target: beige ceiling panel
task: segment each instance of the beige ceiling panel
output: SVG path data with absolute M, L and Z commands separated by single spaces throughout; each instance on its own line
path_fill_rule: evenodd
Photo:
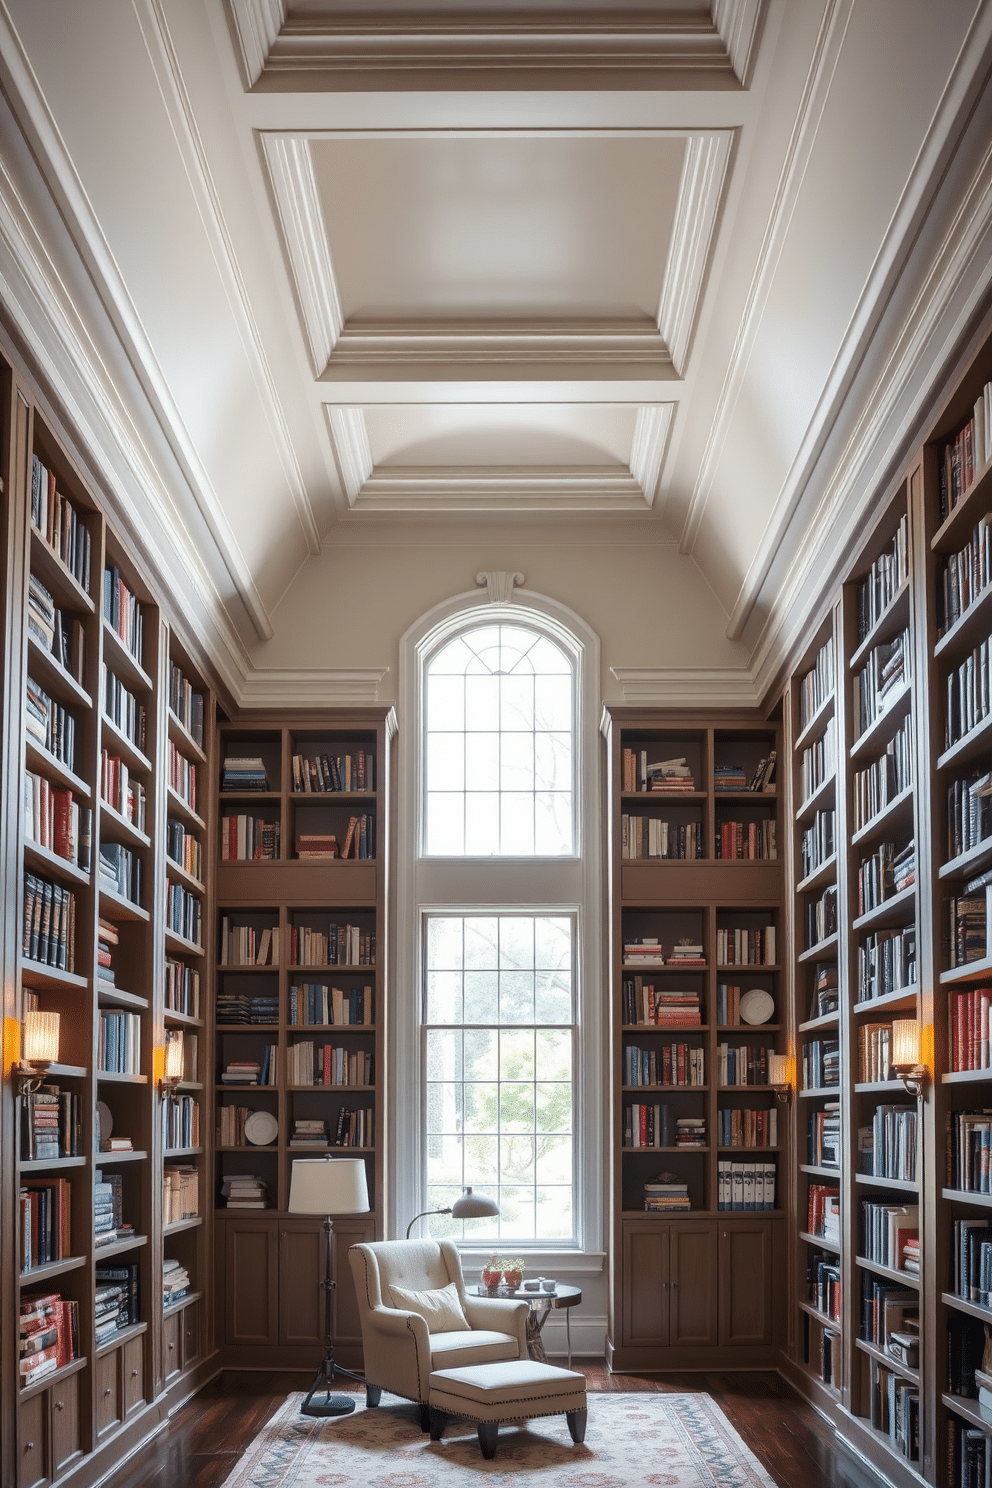
M 637 411 L 628 407 L 534 404 L 505 406 L 465 405 L 366 408 L 365 418 L 374 467 L 465 465 L 513 466 L 614 464 L 629 469 Z

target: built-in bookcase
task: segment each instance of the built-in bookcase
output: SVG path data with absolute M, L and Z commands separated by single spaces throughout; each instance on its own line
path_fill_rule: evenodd
M 610 785 L 613 1075 L 611 1152 L 614 1202 L 614 1269 L 609 1348 L 613 1368 L 660 1368 L 677 1357 L 703 1361 L 729 1346 L 746 1362 L 770 1357 L 780 1321 L 770 1271 L 782 1241 L 779 1179 L 785 1127 L 785 1087 L 773 1059 L 784 1056 L 780 946 L 782 927 L 777 723 L 754 718 L 689 716 L 610 707 L 604 717 Z
M 209 730 L 214 697 L 195 669 L 150 574 L 118 532 L 103 492 L 12 360 L 3 360 L 0 434 L 6 550 L 5 602 L 4 861 L 6 866 L 4 1156 L 3 1266 L 15 1280 L 4 1338 L 3 1378 L 17 1384 L 3 1399 L 2 1436 L 19 1483 L 56 1482 L 72 1471 L 91 1480 L 150 1429 L 154 1412 L 197 1387 L 211 1344 L 202 1304 L 211 1283 L 201 1201 L 207 1191 L 209 1144 L 167 1142 L 162 1081 L 167 1033 L 204 1028 L 204 1007 L 186 1011 L 166 1001 L 166 962 L 172 954 L 192 966 L 208 946 L 174 932 L 166 891 L 176 880 L 205 909 L 210 888 L 185 842 L 183 862 L 172 862 L 178 805 L 169 786 L 169 749 L 175 740 L 209 773 L 209 732 L 196 744 L 186 721 L 170 704 L 170 668 L 178 663 L 206 700 Z M 15 1067 L 34 1015 L 58 1014 L 58 1056 L 22 1082 Z M 166 1261 L 182 1256 L 191 1281 L 171 1320 L 164 1309 Z M 183 1204 L 192 1212 L 181 1220 L 166 1220 L 167 1189 L 185 1166 Z M 205 841 L 206 822 L 192 813 L 185 824 Z
M 357 1360 L 360 1340 L 345 1250 L 354 1240 L 383 1234 L 385 1138 L 384 1100 L 387 939 L 388 801 L 393 714 L 385 708 L 244 719 L 219 724 L 216 773 L 217 827 L 213 845 L 216 875 L 213 1061 L 218 1257 L 229 1296 L 219 1323 L 231 1359 L 252 1362 L 258 1348 L 276 1349 L 283 1364 L 310 1365 L 320 1338 L 319 1283 L 323 1267 L 321 1221 L 286 1218 L 294 1158 L 361 1155 L 366 1164 L 371 1213 L 335 1222 L 334 1235 L 341 1256 L 335 1292 L 335 1344 Z

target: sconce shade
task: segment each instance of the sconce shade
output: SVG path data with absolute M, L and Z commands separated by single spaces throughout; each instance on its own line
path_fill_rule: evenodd
M 920 1063 L 920 1027 L 916 1020 L 909 1019 L 893 1020 L 892 1029 L 891 1061 L 893 1066 L 917 1067 Z
M 369 1211 L 369 1204 L 365 1162 L 360 1159 L 328 1159 L 293 1160 L 288 1212 L 323 1216 L 349 1214 Z
M 179 1081 L 183 1075 L 184 1051 L 183 1035 L 181 1031 L 173 1031 L 166 1034 L 165 1051 L 165 1078 L 169 1081 Z
M 45 1065 L 57 1062 L 59 1053 L 60 1025 L 60 1014 L 56 1012 L 29 1011 L 24 1018 L 24 1041 L 23 1058 L 32 1064 Z
M 788 1070 L 788 1059 L 786 1055 L 769 1052 L 767 1063 L 767 1074 L 769 1085 L 781 1085 L 786 1083 Z

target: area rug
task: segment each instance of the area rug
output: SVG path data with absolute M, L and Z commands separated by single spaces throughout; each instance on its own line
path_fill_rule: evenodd
M 773 1482 L 712 1399 L 704 1393 L 608 1393 L 588 1395 L 588 1423 L 584 1444 L 572 1445 L 563 1414 L 500 1427 L 496 1458 L 483 1459 L 473 1424 L 449 1419 L 442 1441 L 434 1443 L 419 1429 L 419 1410 L 384 1393 L 381 1406 L 369 1412 L 361 1400 L 354 1414 L 327 1421 L 300 1416 L 301 1395 L 291 1395 L 249 1447 L 222 1488 L 462 1488 L 471 1483 L 533 1488 L 633 1488 L 639 1484 L 676 1488 L 772 1488 Z

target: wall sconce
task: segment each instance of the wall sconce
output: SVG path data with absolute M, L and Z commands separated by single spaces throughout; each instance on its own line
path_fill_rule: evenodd
M 915 1019 L 903 1019 L 892 1021 L 891 1064 L 895 1077 L 901 1081 L 908 1093 L 920 1100 L 924 1097 L 929 1077 L 929 1071 L 921 1061 L 921 1032 L 919 1024 Z
M 181 1030 L 167 1030 L 164 1049 L 164 1068 L 160 1083 L 160 1090 L 163 1096 L 168 1096 L 174 1093 L 183 1076 L 184 1058 L 183 1034 Z
M 791 1089 L 788 1083 L 788 1056 L 771 1052 L 767 1055 L 767 1072 L 768 1084 L 773 1087 L 776 1100 L 783 1104 L 787 1104 L 791 1096 Z
M 60 1033 L 60 1013 L 34 1010 L 27 1013 L 23 1021 L 22 1057 L 13 1067 L 20 1094 L 25 1094 L 40 1087 L 47 1075 L 49 1066 L 58 1061 Z

